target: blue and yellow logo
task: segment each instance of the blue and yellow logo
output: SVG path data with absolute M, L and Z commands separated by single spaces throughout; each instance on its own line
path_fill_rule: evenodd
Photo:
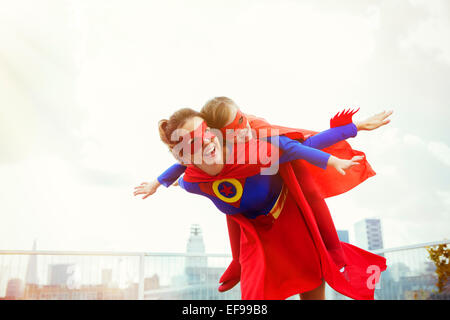
M 241 183 L 236 179 L 224 179 L 218 180 L 213 182 L 212 188 L 215 195 L 220 199 L 225 202 L 230 203 L 238 202 L 241 198 L 243 193 L 243 188 Z

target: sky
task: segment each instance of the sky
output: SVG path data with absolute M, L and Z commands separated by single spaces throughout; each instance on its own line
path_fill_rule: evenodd
M 450 238 L 450 136 L 448 128 L 450 117 L 450 4 L 447 0 L 385 1 L 354 0 L 276 1 L 85 1 L 0 1 L 0 235 L 0 250 L 28 250 L 36 238 L 40 250 L 80 250 L 185 252 L 191 223 L 202 227 L 206 250 L 210 253 L 230 253 L 225 217 L 208 199 L 186 193 L 180 188 L 160 188 L 156 194 L 144 200 L 133 196 L 134 187 L 145 181 L 151 181 L 175 161 L 159 138 L 156 124 L 181 107 L 199 108 L 213 96 L 229 96 L 246 112 L 265 118 L 274 124 L 320 131 L 327 129 L 332 116 L 346 107 L 361 107 L 353 120 L 358 121 L 385 110 L 394 110 L 390 124 L 374 131 L 362 132 L 347 141 L 356 149 L 363 151 L 377 175 L 347 193 L 326 200 L 337 228 L 349 230 L 352 242 L 355 221 L 378 216 L 382 220 L 384 243 L 387 248 Z

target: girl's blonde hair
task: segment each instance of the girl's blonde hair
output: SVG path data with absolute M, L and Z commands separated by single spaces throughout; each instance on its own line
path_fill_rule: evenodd
M 229 122 L 232 112 L 232 107 L 239 109 L 238 107 L 232 99 L 225 97 L 216 97 L 206 102 L 200 112 L 202 116 L 206 121 L 208 126 L 212 128 L 220 129 L 224 127 Z

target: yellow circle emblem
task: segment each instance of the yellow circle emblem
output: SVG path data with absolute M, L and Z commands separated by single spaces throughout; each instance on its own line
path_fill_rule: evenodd
M 242 196 L 243 192 L 243 188 L 240 182 L 236 179 L 224 179 L 218 180 L 213 182 L 212 188 L 215 195 L 224 202 L 231 203 L 238 201 Z

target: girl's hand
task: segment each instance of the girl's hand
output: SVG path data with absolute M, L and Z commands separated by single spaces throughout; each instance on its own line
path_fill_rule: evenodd
M 135 186 L 134 196 L 141 194 L 145 194 L 145 196 L 141 199 L 145 199 L 149 196 L 155 193 L 160 185 L 161 185 L 158 180 L 154 180 L 154 181 L 149 183 L 145 182 L 141 183 L 141 185 L 136 187 Z
M 369 118 L 365 120 L 360 122 L 356 122 L 355 124 L 358 130 L 369 130 L 367 131 L 373 130 L 389 123 L 391 119 L 386 119 L 393 113 L 393 109 L 389 111 L 384 111 Z
M 342 159 L 332 156 L 331 155 L 328 161 L 328 165 L 330 165 L 334 167 L 337 171 L 343 175 L 346 175 L 345 170 L 346 170 L 355 165 L 359 164 L 358 160 L 362 160 L 365 156 L 354 156 L 352 159 L 348 160 Z

